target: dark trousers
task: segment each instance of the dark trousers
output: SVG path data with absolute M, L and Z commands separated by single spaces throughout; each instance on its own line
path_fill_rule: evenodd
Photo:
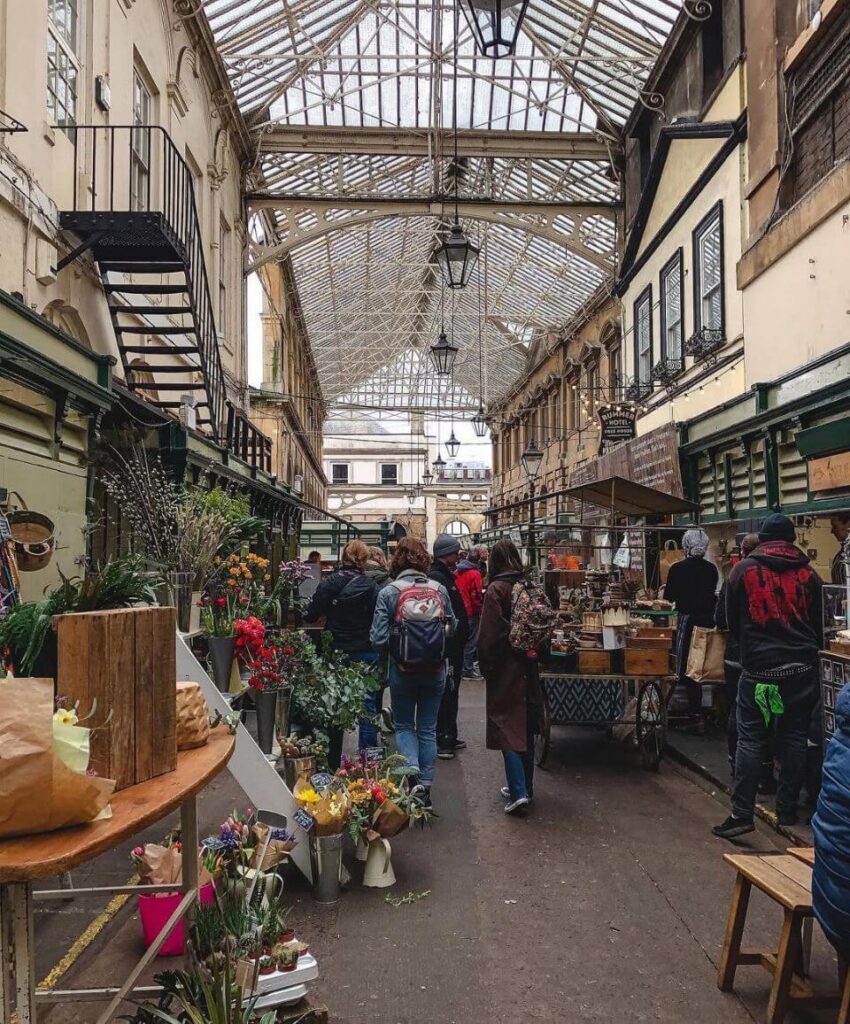
M 742 671 L 739 665 L 728 662 L 724 665 L 725 677 L 725 695 L 728 709 L 727 728 L 727 745 L 731 776 L 735 778 L 738 737 L 737 714 L 737 701 L 738 689 Z M 761 769 L 759 786 L 767 787 L 772 791 L 774 784 L 774 731 L 772 723 L 768 729 L 766 753 Z
M 776 805 L 778 815 L 793 815 L 796 811 L 806 767 L 807 740 L 812 709 L 817 697 L 816 682 L 808 677 L 802 677 L 781 684 L 780 690 L 785 707 L 784 713 L 775 719 L 775 733 L 776 753 L 780 766 Z M 755 684 L 761 680 L 742 674 L 738 688 L 737 711 L 738 738 L 732 800 L 732 815 L 738 819 L 752 820 L 760 778 L 767 751 L 770 727 L 766 725 L 761 711 L 755 701 Z
M 458 737 L 458 728 L 457 724 L 458 714 L 459 688 L 462 676 L 463 656 L 462 651 L 458 659 L 449 662 L 445 688 L 439 710 L 437 724 L 437 741 L 439 750 L 454 750 Z

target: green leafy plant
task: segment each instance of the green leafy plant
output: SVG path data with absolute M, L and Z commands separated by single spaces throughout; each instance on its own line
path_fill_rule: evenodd
M 295 687 L 292 699 L 293 711 L 298 718 L 322 729 L 334 728 L 351 729 L 364 717 L 367 696 L 381 688 L 382 684 L 373 667 L 363 662 L 347 662 L 334 647 L 330 633 L 323 633 L 320 653 L 311 655 L 306 653 L 303 677 Z
M 0 619 L 0 650 L 8 648 L 19 672 L 24 675 L 29 674 L 44 645 L 54 615 L 128 607 L 138 603 L 154 603 L 156 598 L 142 558 L 131 555 L 110 562 L 82 577 L 66 577 L 59 572 L 63 582 L 39 602 L 28 602 L 14 607 Z
M 155 980 L 162 985 L 168 998 L 157 1006 L 145 1005 L 140 1008 L 149 1016 L 148 1020 L 174 1024 L 274 1024 L 277 1011 L 269 1011 L 258 1018 L 255 1012 L 256 997 L 246 1000 L 242 986 L 235 982 L 235 963 L 226 957 L 215 962 L 210 972 L 176 970 L 157 975 Z

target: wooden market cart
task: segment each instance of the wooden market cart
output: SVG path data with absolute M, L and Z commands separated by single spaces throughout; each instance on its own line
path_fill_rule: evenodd
M 537 765 L 544 765 L 549 755 L 552 725 L 603 727 L 609 734 L 619 731 L 633 743 L 644 769 L 657 771 L 663 756 L 669 719 L 668 708 L 677 680 L 673 657 L 667 657 L 666 664 L 646 669 L 615 670 L 617 651 L 612 662 L 609 658 L 609 667 L 593 672 L 559 666 L 560 657 L 553 653 L 542 667 L 540 677 L 543 705 L 535 752 Z M 620 477 L 611 478 L 572 487 L 563 493 L 580 504 L 579 526 L 585 525 L 584 504 L 589 504 L 607 513 L 607 526 L 613 538 L 616 531 L 632 533 L 686 529 L 667 522 L 646 526 L 646 518 L 652 516 L 667 517 L 698 512 L 698 506 L 693 502 Z M 666 622 L 675 619 L 675 611 L 660 612 Z M 640 616 L 653 615 L 652 611 L 640 610 Z

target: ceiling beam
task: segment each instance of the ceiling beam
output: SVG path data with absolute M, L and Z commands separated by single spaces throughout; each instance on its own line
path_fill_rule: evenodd
M 301 206 L 315 210 L 371 211 L 386 207 L 385 216 L 401 213 L 450 219 L 454 211 L 454 196 L 428 198 L 399 195 L 364 197 L 351 196 L 336 198 L 264 191 L 245 192 L 244 200 L 252 210 L 277 209 Z M 575 214 L 579 216 L 606 215 L 613 218 L 622 205 L 621 201 L 608 201 L 566 200 L 557 202 L 529 200 L 462 197 L 459 202 L 460 216 L 476 216 L 475 211 L 493 211 L 501 213 L 537 214 L 546 215 Z M 345 226 L 347 222 L 341 221 L 339 226 Z
M 433 151 L 433 142 L 429 145 L 428 132 L 389 127 L 307 126 L 297 125 L 285 126 L 280 124 L 263 127 L 257 144 L 260 153 L 365 154 L 429 157 Z M 463 129 L 458 132 L 458 155 L 462 158 L 479 157 L 602 161 L 609 162 L 612 155 L 612 144 L 589 132 L 565 132 Z M 439 134 L 446 152 L 453 148 L 453 136 L 450 130 L 441 130 Z

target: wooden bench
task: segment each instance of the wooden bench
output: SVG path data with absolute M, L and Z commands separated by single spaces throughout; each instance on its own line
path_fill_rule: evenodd
M 773 978 L 766 1016 L 766 1024 L 781 1024 L 792 1003 L 817 1007 L 839 1007 L 838 1024 L 850 1024 L 850 972 L 845 973 L 842 995 L 816 993 L 805 977 L 803 968 L 804 927 L 813 917 L 811 889 L 813 854 L 796 852 L 785 854 L 725 854 L 724 858 L 737 872 L 722 953 L 718 970 L 718 987 L 723 991 L 732 991 L 737 967 L 741 965 L 760 965 L 770 972 Z M 753 885 L 783 907 L 784 917 L 777 951 L 758 948 L 741 948 L 751 890 Z

